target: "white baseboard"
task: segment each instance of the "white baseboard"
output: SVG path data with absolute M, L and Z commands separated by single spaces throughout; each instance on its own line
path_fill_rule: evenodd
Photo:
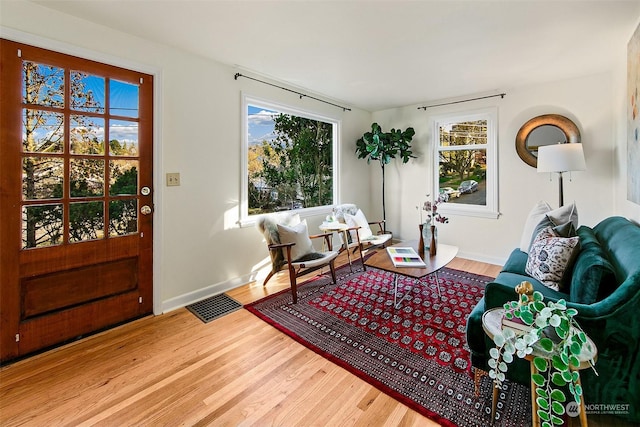
M 230 279 L 226 281 L 214 284 L 201 289 L 178 296 L 162 302 L 162 313 L 166 313 L 186 306 L 202 300 L 225 292 L 238 287 L 255 280 L 256 273 L 251 273 L 244 276 Z
M 485 254 L 480 254 L 471 252 L 459 251 L 457 257 L 486 263 L 502 266 L 507 262 L 507 258 L 494 257 L 488 256 Z

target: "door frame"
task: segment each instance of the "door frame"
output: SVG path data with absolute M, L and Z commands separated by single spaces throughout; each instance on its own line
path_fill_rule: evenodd
M 159 67 L 144 64 L 64 42 L 57 41 L 33 34 L 6 27 L 0 25 L 0 32 L 5 39 L 82 58 L 136 71 L 151 75 L 154 77 L 153 99 L 153 202 L 154 206 L 162 206 L 162 196 L 164 191 L 162 175 L 160 168 L 162 157 L 161 131 L 162 115 L 162 101 L 161 97 L 162 73 Z M 154 315 L 162 314 L 162 302 L 161 298 L 162 280 L 160 268 L 162 264 L 163 254 L 160 231 L 163 225 L 162 216 L 162 209 L 153 209 L 153 260 L 152 264 L 153 274 L 153 311 Z

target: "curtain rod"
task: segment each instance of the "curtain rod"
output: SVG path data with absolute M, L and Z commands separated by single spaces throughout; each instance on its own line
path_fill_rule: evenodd
M 351 109 L 346 107 L 335 104 L 312 96 L 302 93 L 293 90 L 285 87 L 280 86 L 261 80 L 241 74 L 242 73 L 237 73 L 233 76 L 236 81 L 239 77 L 243 77 L 252 80 L 284 90 L 290 92 L 297 94 L 301 98 L 305 97 L 321 102 L 340 108 L 344 111 L 351 111 Z
M 499 93 L 501 94 L 497 94 L 479 97 L 462 100 L 444 103 L 432 105 L 427 106 L 417 107 L 417 109 L 423 109 L 426 111 L 427 108 L 449 105 L 466 102 L 483 99 L 495 97 L 500 96 L 502 100 L 506 94 L 507 93 Z

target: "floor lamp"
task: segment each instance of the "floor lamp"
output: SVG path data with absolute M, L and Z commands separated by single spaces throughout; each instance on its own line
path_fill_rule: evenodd
M 557 172 L 559 175 L 559 206 L 563 207 L 563 173 L 565 172 L 586 170 L 586 166 L 584 157 L 583 148 L 581 143 L 560 143 L 551 145 L 541 146 L 538 149 L 537 164 L 537 171 L 541 173 L 544 172 Z

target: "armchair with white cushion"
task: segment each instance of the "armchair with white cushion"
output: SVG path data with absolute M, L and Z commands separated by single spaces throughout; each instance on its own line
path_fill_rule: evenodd
M 361 251 L 366 248 L 371 248 L 380 246 L 384 248 L 392 239 L 393 235 L 385 232 L 384 221 L 368 221 L 362 210 L 358 208 L 355 204 L 341 204 L 334 207 L 334 214 L 339 222 L 343 222 L 349 227 L 350 239 L 346 244 L 349 249 L 357 249 Z M 378 230 L 375 233 L 371 228 L 372 225 L 377 225 Z
M 335 284 L 336 279 L 334 262 L 339 253 L 332 250 L 331 233 L 327 233 L 315 235 L 309 235 L 306 220 L 301 221 L 298 214 L 282 213 L 265 215 L 259 218 L 256 224 L 260 232 L 264 235 L 270 255 L 273 268 L 263 282 L 263 287 L 277 273 L 287 267 L 293 298 L 293 304 L 297 303 L 297 277 L 322 268 L 328 265 Z M 324 238 L 323 251 L 316 251 L 311 239 Z M 325 246 L 329 250 L 324 250 Z

